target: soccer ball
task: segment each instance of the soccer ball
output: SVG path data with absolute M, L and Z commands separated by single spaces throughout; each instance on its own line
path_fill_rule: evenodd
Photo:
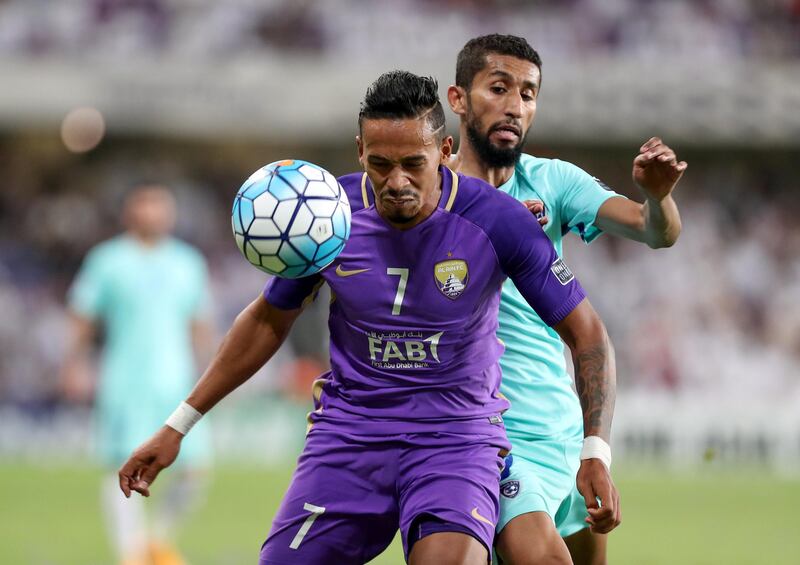
M 300 160 L 283 160 L 266 165 L 251 175 L 240 188 L 235 198 L 232 213 L 232 226 L 237 246 L 250 263 L 262 271 L 285 278 L 299 278 L 317 273 L 332 262 L 342 250 L 350 234 L 351 212 L 346 193 L 333 175 L 319 166 Z

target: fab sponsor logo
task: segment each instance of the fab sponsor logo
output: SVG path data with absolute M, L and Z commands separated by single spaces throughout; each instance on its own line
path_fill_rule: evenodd
M 369 359 L 373 367 L 381 369 L 403 369 L 426 368 L 439 363 L 438 348 L 440 339 L 444 332 L 439 332 L 428 335 L 421 332 L 401 330 L 402 331 L 372 331 L 367 333 Z

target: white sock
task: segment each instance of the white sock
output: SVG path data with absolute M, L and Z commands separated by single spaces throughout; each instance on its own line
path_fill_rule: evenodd
M 119 487 L 119 477 L 116 474 L 104 477 L 101 488 L 101 503 L 104 512 L 106 525 L 113 549 L 119 560 L 138 558 L 143 555 L 147 547 L 147 532 L 144 500 L 137 493 L 133 493 L 130 499 L 126 499 Z

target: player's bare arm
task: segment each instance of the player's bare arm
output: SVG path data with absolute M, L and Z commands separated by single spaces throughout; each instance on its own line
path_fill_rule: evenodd
M 217 354 L 187 399 L 188 403 L 200 412 L 204 414 L 223 398 L 246 381 L 273 356 L 285 339 L 302 309 L 282 310 L 271 305 L 262 296 L 258 297 L 240 313 L 223 341 Z
M 221 400 L 246 381 L 276 352 L 286 337 L 292 325 L 302 310 L 281 310 L 271 305 L 260 295 L 238 315 L 213 360 L 186 400 L 188 404 L 203 415 Z M 145 496 L 149 496 L 149 487 L 161 471 L 173 463 L 178 454 L 183 434 L 165 424 L 146 442 L 135 451 L 119 471 L 120 488 L 128 498 L 133 490 Z
M 97 325 L 93 320 L 70 311 L 67 351 L 59 376 L 59 388 L 65 399 L 71 402 L 86 402 L 91 399 L 93 387 L 93 380 L 89 366 L 89 357 L 91 348 L 97 332 Z
M 570 348 L 575 369 L 576 387 L 583 411 L 585 437 L 597 436 L 609 443 L 615 399 L 615 388 L 616 382 L 613 350 L 602 322 L 588 300 L 584 300 L 554 328 Z M 577 477 L 577 485 L 586 502 L 592 531 L 606 534 L 621 522 L 618 492 L 611 478 L 609 469 L 599 458 L 583 459 Z
M 193 347 L 197 364 L 201 367 L 206 366 L 210 363 L 214 352 L 215 334 L 214 326 L 208 318 L 197 318 L 191 321 L 191 334 Z
M 672 196 L 673 191 L 688 166 L 686 162 L 678 160 L 674 151 L 659 138 L 653 137 L 643 144 L 633 162 L 632 178 L 634 183 L 643 193 L 645 200 L 643 204 L 623 198 L 610 198 L 599 208 L 595 224 L 604 231 L 633 240 L 645 243 L 652 248 L 668 247 L 674 244 L 681 232 L 681 221 L 677 206 Z

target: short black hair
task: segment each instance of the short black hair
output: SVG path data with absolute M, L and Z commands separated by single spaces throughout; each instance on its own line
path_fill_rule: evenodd
M 438 82 L 432 77 L 419 76 L 407 71 L 395 70 L 383 74 L 368 87 L 363 103 L 361 103 L 358 121 L 360 130 L 364 119 L 404 119 L 425 116 L 432 130 L 436 132 L 436 140 L 440 142 L 444 135 L 445 116 L 438 92 Z
M 172 190 L 164 181 L 149 177 L 139 177 L 127 184 L 122 194 L 124 199 L 142 192 L 153 190 L 157 190 L 172 193 Z
M 528 61 L 536 65 L 541 73 L 542 62 L 538 53 L 524 38 L 512 35 L 492 34 L 474 38 L 468 41 L 458 54 L 456 68 L 456 85 L 469 90 L 475 75 L 486 66 L 486 55 L 492 53 L 511 56 Z
M 164 182 L 150 177 L 139 177 L 125 185 L 121 192 L 116 195 L 115 199 L 118 206 L 123 206 L 129 201 L 143 193 L 154 190 L 158 191 L 162 191 L 170 195 L 174 198 L 176 193 Z

